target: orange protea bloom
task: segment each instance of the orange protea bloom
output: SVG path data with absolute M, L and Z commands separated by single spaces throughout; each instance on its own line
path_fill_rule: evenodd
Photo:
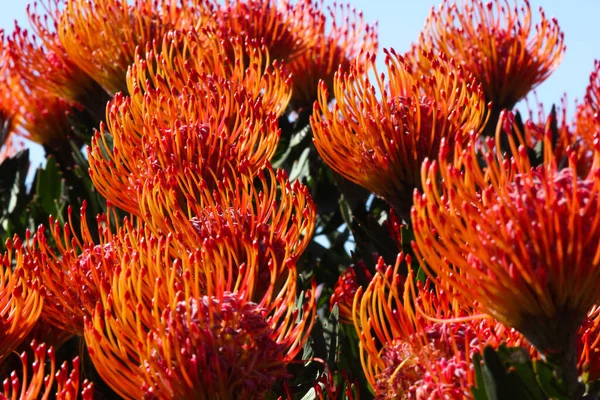
M 159 175 L 145 185 L 140 203 L 142 214 L 150 227 L 158 233 L 178 235 L 188 249 L 197 248 L 206 238 L 215 238 L 225 233 L 241 239 L 246 237 L 260 244 L 259 265 L 261 277 L 274 269 L 276 277 L 286 276 L 290 263 L 295 263 L 310 241 L 316 220 L 316 208 L 306 186 L 297 181 L 291 183 L 283 170 L 275 171 L 268 165 L 253 176 L 247 175 L 247 166 L 243 164 L 238 167 L 231 167 L 230 172 L 214 185 L 207 183 L 199 173 L 192 168 Z M 262 291 L 269 280 L 263 279 L 258 283 Z
M 323 79 L 328 88 L 333 87 L 334 74 L 338 69 L 345 72 L 351 63 L 360 53 L 363 57 L 367 54 L 376 54 L 378 46 L 377 24 L 364 24 L 362 12 L 358 12 L 348 4 L 337 4 L 327 7 L 328 28 L 317 35 L 317 41 L 308 51 L 297 57 L 287 66 L 293 74 L 293 87 L 292 104 L 296 107 L 310 107 L 318 97 L 318 82 Z M 324 9 L 323 0 L 319 0 L 314 6 L 318 9 Z
M 474 316 L 469 308 L 461 307 L 457 301 L 450 301 L 445 291 L 438 286 L 439 281 L 428 281 L 424 286 L 418 281 L 415 289 L 414 276 L 410 271 L 406 280 L 400 275 L 400 265 L 405 257 L 400 253 L 395 266 L 386 269 L 382 261 L 378 266 L 378 271 L 366 290 L 359 289 L 353 306 L 354 322 L 360 341 L 359 346 L 363 369 L 377 399 L 460 399 L 471 398 L 471 388 L 475 383 L 475 374 L 471 360 L 474 354 L 479 353 L 488 345 L 496 347 L 503 343 L 514 346 L 524 345 L 521 335 L 491 319 Z M 410 264 L 408 255 L 405 260 Z
M 99 303 L 85 330 L 86 341 L 93 361 L 103 380 L 124 398 L 235 398 L 238 394 L 250 398 L 264 398 L 276 382 L 288 377 L 286 366 L 301 350 L 311 329 L 315 313 L 315 300 L 310 291 L 301 311 L 295 308 L 296 278 L 295 268 L 288 268 L 288 277 L 282 285 L 274 286 L 275 278 L 272 271 L 270 291 L 257 298 L 259 243 L 248 238 L 241 241 L 225 233 L 217 239 L 205 240 L 201 248 L 194 252 L 181 251 L 181 258 L 171 259 L 169 247 L 179 246 L 173 237 L 155 238 L 144 234 L 142 240 L 132 239 L 131 245 L 137 250 L 123 258 L 122 269 L 114 275 L 111 293 Z M 242 256 L 240 250 L 232 251 L 237 244 L 247 253 Z
M 577 177 L 577 158 L 571 151 L 565 169 L 558 169 L 549 138 L 545 139 L 544 163 L 536 168 L 531 168 L 525 145 L 518 147 L 509 136 L 513 158 L 504 158 L 497 147 L 503 125 L 509 131 L 512 114 L 502 115 L 497 131 L 497 140 L 488 140 L 482 156 L 486 163 L 485 167 L 481 166 L 473 143 L 468 144 L 452 165 L 447 161 L 448 145 L 441 146 L 439 162 L 425 162 L 422 169 L 423 195 L 416 194 L 412 217 L 416 241 L 414 248 L 429 272 L 439 276 L 444 288 L 454 288 L 466 302 L 477 302 L 482 310 L 504 323 L 519 330 L 544 354 L 550 353 L 560 358 L 561 366 L 572 391 L 576 391 L 577 381 L 575 365 L 575 335 L 589 309 L 599 300 L 600 268 L 600 215 L 597 211 L 600 198 L 600 145 L 598 141 L 592 171 L 585 177 Z
M 31 264 L 39 275 L 42 286 L 41 292 L 44 296 L 44 309 L 41 317 L 63 331 L 82 336 L 84 327 L 83 319 L 90 316 L 103 291 L 107 293 L 111 274 L 119 262 L 112 245 L 108 218 L 105 214 L 97 216 L 99 242 L 95 242 L 86 221 L 86 203 L 81 208 L 79 220 L 81 235 L 74 235 L 72 231 L 74 225 L 71 216 L 71 209 L 69 209 L 69 222 L 61 228 L 59 222 L 50 217 L 49 226 L 53 240 L 49 243 L 45 234 L 45 226 L 40 226 L 33 240 L 35 264 Z
M 188 167 L 198 168 L 202 171 L 208 168 L 218 174 L 225 163 L 247 159 L 251 172 L 259 169 L 275 152 L 279 137 L 277 119 L 289 100 L 291 86 L 278 65 L 262 71 L 256 67 L 269 58 L 261 49 L 235 41 L 225 42 L 213 33 L 191 31 L 187 33 L 175 32 L 166 36 L 162 46 L 149 52 L 147 59 L 138 59 L 131 69 L 128 79 L 132 93 L 131 97 L 116 96 L 109 110 L 108 127 L 112 136 L 114 149 L 110 151 L 104 132 L 94 138 L 89 155 L 91 177 L 99 191 L 116 205 L 135 214 L 139 214 L 138 194 L 145 181 L 168 167 L 182 169 Z M 247 53 L 254 66 L 246 70 L 238 61 Z M 227 58 L 225 48 L 229 48 L 235 58 Z M 188 52 L 180 52 L 178 48 L 185 48 Z
M 212 0 L 217 10 L 213 15 L 217 29 L 227 37 L 244 37 L 265 45 L 273 59 L 289 62 L 299 55 L 309 51 L 316 42 L 318 36 L 324 28 L 324 18 L 320 11 L 308 0 L 301 0 L 293 4 L 288 0 L 277 1 L 273 0 L 226 0 L 223 6 L 218 1 Z
M 127 92 L 126 77 L 127 68 L 135 60 L 138 46 L 144 46 L 154 40 L 162 40 L 163 35 L 171 30 L 189 27 L 196 23 L 202 26 L 207 9 L 205 5 L 198 5 L 195 1 L 183 0 L 135 0 L 130 4 L 125 0 L 88 1 L 84 0 L 65 0 L 65 6 L 60 18 L 58 29 L 60 40 L 68 55 L 76 65 L 93 78 L 110 93 Z
M 20 357 L 22 365 L 22 378 L 18 377 L 16 372 L 12 372 L 9 378 L 5 379 L 3 383 L 3 390 L 0 394 L 0 400 L 19 399 L 23 400 L 38 399 L 46 399 L 50 396 L 58 400 L 67 400 L 76 399 L 80 395 L 83 400 L 93 399 L 93 385 L 86 380 L 82 382 L 80 387 L 80 361 L 78 356 L 73 360 L 71 370 L 65 361 L 57 370 L 54 349 L 43 344 L 38 345 L 35 341 L 30 344 L 34 354 L 34 362 L 29 365 L 27 352 L 23 352 Z M 46 365 L 49 361 L 49 370 L 46 375 Z M 32 375 L 27 375 L 31 366 Z
M 388 82 L 384 81 L 377 72 L 374 55 L 361 55 L 352 63 L 348 72 L 337 72 L 334 80 L 333 93 L 336 101 L 331 109 L 329 105 L 329 93 L 324 83 L 320 83 L 319 96 L 311 121 L 316 148 L 327 164 L 344 177 L 368 189 L 387 200 L 406 221 L 412 202 L 411 193 L 416 188 L 420 188 L 419 168 L 424 159 L 437 154 L 442 137 L 458 143 L 467 140 L 469 130 L 480 130 L 486 111 L 481 90 L 463 70 L 445 57 L 435 57 L 430 53 L 426 54 L 432 65 L 432 73 L 420 77 L 410 72 L 411 68 L 394 50 L 385 50 Z M 370 74 L 375 75 L 376 83 L 371 82 Z
M 29 333 L 37 321 L 42 311 L 43 301 L 40 291 L 39 281 L 29 275 L 25 266 L 33 262 L 27 250 L 17 236 L 12 240 L 6 240 L 7 251 L 2 255 L 0 269 L 0 363 L 14 350 Z
M 481 84 L 487 100 L 493 102 L 493 109 L 498 113 L 504 108 L 510 109 L 531 90 L 546 79 L 558 66 L 565 52 L 564 35 L 560 30 L 556 18 L 548 19 L 540 8 L 540 21 L 532 30 L 532 19 L 529 1 L 525 0 L 523 6 L 518 6 L 516 0 L 514 6 L 510 5 L 508 0 L 496 1 L 467 0 L 457 3 L 451 0 L 444 0 L 437 9 L 432 9 L 421 34 L 417 48 L 422 47 L 445 53 L 449 57 L 454 59 L 477 78 Z M 427 60 L 420 59 L 424 66 L 428 64 Z
M 109 95 L 90 76 L 72 62 L 58 38 L 57 30 L 62 0 L 44 0 L 42 7 L 45 12 L 41 15 L 38 10 L 38 2 L 27 6 L 27 12 L 33 33 L 27 31 L 16 25 L 10 41 L 9 51 L 14 70 L 21 80 L 28 86 L 52 96 L 60 97 L 84 106 L 97 120 L 103 120 Z

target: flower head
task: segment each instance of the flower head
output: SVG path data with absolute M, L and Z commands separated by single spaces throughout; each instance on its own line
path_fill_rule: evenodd
M 540 8 L 540 22 L 533 27 L 529 1 L 525 0 L 520 7 L 515 0 L 513 7 L 508 0 L 495 1 L 469 0 L 458 3 L 452 0 L 444 0 L 437 9 L 432 9 L 420 37 L 417 49 L 421 47 L 430 48 L 443 53 L 453 59 L 476 77 L 481 84 L 487 101 L 493 103 L 493 109 L 499 113 L 502 109 L 510 109 L 531 90 L 546 79 L 558 66 L 565 52 L 564 37 L 556 20 L 547 18 Z M 416 58 L 426 66 L 428 62 L 416 54 Z
M 62 0 L 44 0 L 41 6 L 45 12 L 40 14 L 39 7 L 39 1 L 27 6 L 27 13 L 32 29 L 32 33 L 16 24 L 9 41 L 10 58 L 15 72 L 26 85 L 50 96 L 55 96 L 79 104 L 85 108 L 98 120 L 104 120 L 106 104 L 109 98 L 108 94 L 100 87 L 96 81 L 80 68 L 71 60 L 59 39 L 57 31 L 62 5 Z
M 269 0 L 226 0 L 223 6 L 218 1 L 213 0 L 217 9 L 214 15 L 216 28 L 227 37 L 243 37 L 265 45 L 273 59 L 288 62 L 308 51 L 317 40 L 317 36 L 324 27 L 324 20 L 321 14 L 310 0 L 301 0 L 293 4 L 288 0 L 279 1 Z
M 558 353 L 575 366 L 575 335 L 587 312 L 599 300 L 597 286 L 600 282 L 600 218 L 598 212 L 600 197 L 599 148 L 595 148 L 595 161 L 590 173 L 582 178 L 577 176 L 577 158 L 570 152 L 567 166 L 559 170 L 549 138 L 545 138 L 544 164 L 532 169 L 525 145 L 518 146 L 509 137 L 513 158 L 504 157 L 498 148 L 499 139 L 487 141 L 482 156 L 485 166 L 481 165 L 473 143 L 467 145 L 453 166 L 446 161 L 447 144 L 442 147 L 438 162 L 426 162 L 423 166 L 423 195 L 416 193 L 412 217 L 416 240 L 414 247 L 428 270 L 440 278 L 444 288 L 452 288 L 468 302 L 479 304 L 480 309 L 507 325 L 518 329 L 542 353 Z M 498 128 L 510 129 L 512 114 L 505 114 Z M 576 376 L 571 378 L 569 385 L 576 384 Z
M 350 64 L 358 55 L 375 54 L 378 47 L 377 24 L 368 24 L 363 21 L 363 15 L 348 4 L 336 4 L 327 7 L 325 12 L 326 16 L 326 27 L 317 36 L 317 40 L 308 51 L 295 58 L 288 64 L 288 69 L 293 73 L 293 83 L 292 104 L 296 107 L 311 107 L 314 101 L 318 100 L 318 88 L 320 80 L 324 80 L 326 87 L 332 88 L 335 73 L 339 70 L 344 72 L 348 70 Z M 319 9 L 325 9 L 324 0 L 316 1 L 315 7 Z
M 232 166 L 214 186 L 193 168 L 161 174 L 146 183 L 141 198 L 141 209 L 149 227 L 157 233 L 178 235 L 187 248 L 195 249 L 206 239 L 232 234 L 232 243 L 241 243 L 233 245 L 232 249 L 243 249 L 244 240 L 253 240 L 259 245 L 258 262 L 259 273 L 263 277 L 258 284 L 263 288 L 269 285 L 268 275 L 274 270 L 277 281 L 286 276 L 289 268 L 293 266 L 310 241 L 316 220 L 316 208 L 306 186 L 297 181 L 291 183 L 283 170 L 275 171 L 268 165 L 254 175 L 248 174 L 243 166 Z
M 131 230 L 116 241 L 131 246 L 131 251 L 124 253 L 122 267 L 113 277 L 111 294 L 98 303 L 96 310 L 86 325 L 85 334 L 91 357 L 101 376 L 115 391 L 136 397 L 161 398 L 214 398 L 214 393 L 226 398 L 236 397 L 232 393 L 242 393 L 252 398 L 262 398 L 271 388 L 273 383 L 287 377 L 286 366 L 298 354 L 308 337 L 315 313 L 315 300 L 310 291 L 300 312 L 294 305 L 296 296 L 296 275 L 294 267 L 288 270 L 288 279 L 276 285 L 272 270 L 269 290 L 260 295 L 257 291 L 259 243 L 248 239 L 241 241 L 231 235 L 224 234 L 216 239 L 207 239 L 197 251 L 179 251 L 180 257 L 172 258 L 170 247 L 180 245 L 173 235 L 163 238 Z
M 103 129 L 94 139 L 89 153 L 91 177 L 99 191 L 116 205 L 134 214 L 139 214 L 138 195 L 145 181 L 168 168 L 180 171 L 192 167 L 209 179 L 208 169 L 218 175 L 226 163 L 246 160 L 251 171 L 259 169 L 275 152 L 279 137 L 277 118 L 289 100 L 290 87 L 280 68 L 275 66 L 262 70 L 256 66 L 269 57 L 261 49 L 239 41 L 225 41 L 210 31 L 171 32 L 160 45 L 148 52 L 146 59 L 138 58 L 128 74 L 128 81 L 132 92 L 131 97 L 117 95 L 110 106 L 108 114 L 108 129 L 112 135 L 113 145 L 110 151 Z M 246 53 L 255 66 L 246 69 L 238 62 Z M 226 56 L 230 51 L 234 58 Z
M 40 282 L 32 276 L 24 266 L 33 262 L 28 251 L 17 236 L 12 240 L 7 240 L 6 244 L 7 250 L 0 259 L 0 362 L 14 350 L 30 332 L 36 323 L 42 311 L 43 298 L 40 292 Z
M 14 370 L 3 383 L 3 389 L 0 393 L 0 399 L 22 399 L 47 398 L 52 395 L 58 400 L 68 400 L 76 398 L 81 395 L 82 400 L 93 400 L 93 385 L 86 380 L 80 383 L 80 360 L 77 356 L 72 362 L 72 369 L 64 362 L 57 370 L 55 352 L 52 347 L 47 347 L 44 343 L 38 344 L 34 341 L 30 344 L 34 355 L 34 361 L 31 365 L 32 375 L 28 377 L 27 371 L 30 367 L 28 352 L 23 352 L 20 357 L 24 373 L 21 379 Z M 47 362 L 49 366 L 49 372 L 45 372 Z
M 366 290 L 359 289 L 353 306 L 354 323 L 359 335 L 361 358 L 364 372 L 378 399 L 398 398 L 409 399 L 468 398 L 475 381 L 475 374 L 471 360 L 473 355 L 482 352 L 484 347 L 488 345 L 495 347 L 504 342 L 514 346 L 522 345 L 522 336 L 493 320 L 474 316 L 471 309 L 451 300 L 443 289 L 439 288 L 438 281 L 428 280 L 424 286 L 421 282 L 414 283 L 414 276 L 411 271 L 405 281 L 401 276 L 399 267 L 404 258 L 401 252 L 394 267 L 387 267 L 380 261 L 378 271 Z M 410 256 L 406 261 L 410 264 Z
M 324 83 L 320 83 L 319 96 L 311 121 L 316 148 L 327 164 L 344 177 L 368 189 L 387 200 L 403 218 L 407 219 L 412 202 L 411 195 L 413 190 L 420 187 L 419 169 L 423 159 L 437 154 L 442 137 L 454 142 L 466 141 L 469 131 L 481 129 L 486 110 L 481 90 L 462 69 L 444 56 L 440 58 L 427 54 L 432 66 L 431 74 L 416 76 L 403 58 L 392 50 L 385 50 L 388 82 L 377 72 L 374 55 L 360 55 L 351 65 L 349 71 L 335 73 L 333 92 L 336 101 L 331 109 L 329 103 L 329 93 Z M 370 78 L 371 73 L 375 76 L 375 82 Z
M 37 250 L 33 253 L 35 261 L 33 273 L 37 273 L 42 284 L 42 292 L 45 300 L 42 318 L 63 331 L 79 335 L 83 335 L 84 317 L 90 316 L 103 291 L 107 293 L 111 275 L 119 261 L 112 247 L 111 234 L 107 226 L 110 222 L 105 214 L 97 216 L 99 243 L 95 243 L 86 220 L 86 205 L 85 202 L 80 211 L 81 235 L 74 235 L 70 208 L 68 221 L 61 230 L 60 224 L 51 217 L 49 225 L 52 237 L 50 244 L 45 235 L 45 228 L 41 225 L 33 239 L 33 247 Z
M 600 60 L 596 60 L 594 64 L 594 69 L 590 75 L 589 81 L 584 98 L 582 103 L 577 106 L 575 117 L 575 125 L 577 133 L 583 140 L 584 144 L 590 148 L 594 146 L 594 141 L 600 134 Z
M 155 40 L 162 40 L 163 35 L 171 30 L 190 27 L 197 23 L 201 25 L 206 11 L 204 4 L 198 5 L 195 1 L 161 0 L 135 0 L 130 4 L 125 0 L 108 0 L 97 2 L 82 0 L 66 0 L 58 25 L 58 34 L 63 47 L 71 60 L 110 93 L 127 92 L 126 73 L 129 66 L 134 61 L 139 49 L 143 50 L 145 45 Z

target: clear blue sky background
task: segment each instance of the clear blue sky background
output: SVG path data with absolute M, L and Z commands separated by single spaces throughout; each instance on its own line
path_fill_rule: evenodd
M 539 16 L 538 9 L 542 5 L 547 16 L 556 16 L 564 33 L 567 49 L 563 62 L 555 73 L 537 89 L 538 97 L 549 108 L 552 103 L 558 102 L 563 93 L 567 93 L 571 112 L 575 99 L 581 99 L 588 81 L 594 59 L 600 59 L 600 43 L 598 39 L 600 8 L 600 0 L 530 0 L 535 19 Z M 403 52 L 409 48 L 410 43 L 416 40 L 431 7 L 438 4 L 438 0 L 346 0 L 359 9 L 363 10 L 366 21 L 378 21 L 380 43 L 382 47 L 393 47 L 399 52 Z M 0 0 L 0 27 L 11 33 L 15 19 L 27 26 L 25 7 L 29 0 Z M 34 149 L 34 163 L 41 158 L 41 149 Z

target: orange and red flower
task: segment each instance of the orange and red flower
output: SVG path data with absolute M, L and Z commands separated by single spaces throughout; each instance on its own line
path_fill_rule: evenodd
M 257 296 L 260 243 L 248 239 L 240 240 L 226 233 L 215 239 L 205 240 L 201 248 L 194 252 L 180 251 L 180 257 L 172 258 L 170 246 L 180 246 L 172 234 L 168 238 L 152 237 L 146 233 L 140 238 L 134 237 L 130 243 L 135 250 L 123 258 L 122 268 L 113 277 L 111 294 L 99 303 L 85 330 L 86 341 L 93 361 L 102 378 L 118 393 L 127 398 L 145 397 L 152 398 L 212 398 L 216 395 L 225 398 L 236 397 L 234 393 L 251 398 L 261 398 L 270 392 L 274 383 L 288 377 L 286 366 L 301 350 L 308 337 L 315 313 L 315 300 L 310 291 L 300 311 L 295 305 L 296 289 L 296 269 L 289 269 L 288 278 L 280 285 L 271 285 L 269 292 Z M 237 243 L 244 248 L 234 250 Z
M 41 293 L 39 281 L 28 273 L 29 268 L 24 267 L 33 262 L 28 250 L 17 236 L 12 240 L 7 240 L 6 244 L 7 250 L 0 259 L 0 363 L 17 347 L 33 328 L 41 314 L 44 301 Z
M 82 400 L 93 400 L 93 385 L 86 380 L 80 383 L 80 360 L 77 356 L 72 362 L 72 369 L 64 362 L 57 370 L 55 352 L 52 347 L 48 347 L 43 343 L 38 345 L 35 341 L 31 345 L 35 359 L 30 365 L 27 352 L 23 352 L 20 356 L 22 367 L 22 377 L 17 376 L 17 372 L 12 372 L 9 377 L 3 381 L 3 389 L 0 395 L 0 400 L 19 399 L 24 400 L 41 398 L 46 399 L 50 397 L 60 400 L 77 399 L 80 395 Z M 31 366 L 32 372 L 30 377 L 27 372 Z M 49 370 L 46 374 L 46 366 L 49 362 Z
M 202 26 L 207 10 L 203 2 L 167 0 L 135 0 L 130 4 L 125 0 L 107 0 L 96 2 L 84 0 L 66 0 L 58 24 L 58 34 L 63 47 L 71 60 L 110 93 L 127 92 L 126 73 L 129 66 L 134 60 L 139 51 L 154 40 L 162 40 L 163 35 L 171 30 L 191 27 L 195 24 Z
M 306 107 L 310 109 L 314 101 L 318 100 L 318 86 L 320 80 L 324 80 L 326 87 L 331 88 L 333 85 L 334 75 L 338 70 L 347 71 L 351 62 L 359 55 L 373 54 L 377 53 L 378 43 L 377 24 L 368 24 L 364 22 L 362 13 L 353 8 L 348 4 L 335 4 L 328 7 L 323 13 L 328 16 L 325 29 L 317 35 L 317 40 L 307 51 L 295 58 L 288 65 L 288 69 L 293 73 L 293 83 L 292 104 L 296 109 Z M 318 9 L 325 9 L 324 0 L 320 0 L 314 5 Z
M 41 14 L 38 10 L 39 3 L 27 6 L 27 12 L 32 29 L 30 32 L 16 25 L 9 42 L 10 57 L 13 71 L 26 86 L 47 94 L 50 97 L 58 97 L 82 105 L 98 120 L 104 120 L 106 105 L 109 98 L 108 94 L 86 73 L 82 70 L 71 60 L 59 39 L 57 31 L 62 5 L 62 0 L 46 0 L 41 4 L 45 12 Z
M 35 261 L 32 272 L 37 274 L 42 284 L 41 291 L 44 297 L 44 308 L 41 317 L 61 330 L 72 334 L 83 335 L 84 317 L 89 317 L 100 299 L 102 293 L 108 292 L 111 274 L 120 261 L 113 250 L 111 239 L 112 234 L 109 229 L 110 222 L 105 214 L 97 216 L 98 231 L 96 235 L 91 233 L 86 220 L 86 207 L 85 202 L 80 211 L 79 220 L 81 235 L 73 234 L 73 223 L 69 209 L 69 221 L 61 229 L 60 224 L 51 217 L 49 225 L 52 237 L 49 242 L 45 236 L 45 226 L 40 226 L 33 239 L 34 257 Z M 93 236 L 99 236 L 99 241 L 94 241 Z
M 497 1 L 467 0 L 458 3 L 452 0 L 444 0 L 437 9 L 432 9 L 416 48 L 430 48 L 443 53 L 454 60 L 475 76 L 482 86 L 487 101 L 493 103 L 493 110 L 498 113 L 503 109 L 510 109 L 531 90 L 546 79 L 558 66 L 565 52 L 564 36 L 555 18 L 548 19 L 540 8 L 540 21 L 533 27 L 531 11 L 529 1 L 525 0 L 523 6 L 509 4 L 509 0 Z M 421 58 L 418 62 L 424 62 L 425 69 L 429 63 Z
M 108 127 L 113 143 L 109 145 L 103 130 L 94 139 L 89 153 L 91 178 L 100 192 L 120 208 L 139 215 L 138 195 L 145 181 L 159 172 L 169 168 L 181 171 L 186 168 L 195 168 L 206 179 L 211 178 L 208 169 L 218 176 L 226 163 L 246 161 L 251 172 L 258 170 L 275 152 L 279 137 L 277 118 L 283 111 L 290 97 L 290 84 L 278 65 L 263 70 L 257 66 L 269 57 L 261 49 L 239 41 L 226 41 L 209 31 L 190 31 L 185 33 L 175 32 L 168 35 L 162 45 L 149 52 L 146 59 L 138 58 L 130 70 L 128 81 L 132 97 L 116 96 L 108 112 Z M 246 69 L 239 63 L 245 53 L 255 66 Z M 234 58 L 224 55 L 230 52 Z
M 212 0 L 216 10 L 213 15 L 215 27 L 226 37 L 243 37 L 266 46 L 272 59 L 288 62 L 308 51 L 317 42 L 317 37 L 324 28 L 324 18 L 317 8 L 312 4 L 311 0 L 300 0 L 294 4 L 288 0 L 279 1 L 269 0 L 226 0 L 223 6 L 220 1 Z
M 488 139 L 480 159 L 473 142 L 467 145 L 453 165 L 447 161 L 448 143 L 441 147 L 439 161 L 425 162 L 422 169 L 423 195 L 416 193 L 412 217 L 416 240 L 414 248 L 428 271 L 439 276 L 444 288 L 456 290 L 464 301 L 478 304 L 480 309 L 507 325 L 519 329 L 542 354 L 553 354 L 559 358 L 571 390 L 576 390 L 577 380 L 575 364 L 575 336 L 589 309 L 599 301 L 597 287 L 600 282 L 600 217 L 597 211 L 600 198 L 600 147 L 595 149 L 594 163 L 588 176 L 577 177 L 577 156 L 569 151 L 568 165 L 560 170 L 548 136 L 544 141 L 544 164 L 532 169 L 525 145 L 519 146 L 509 137 L 513 158 L 504 157 L 498 147 L 501 127 L 510 130 L 512 114 L 506 114 L 501 118 L 496 141 Z M 478 163 L 482 158 L 486 166 Z
M 431 63 L 431 74 L 419 76 L 411 72 L 411 68 L 402 57 L 392 50 L 386 51 L 387 82 L 377 73 L 375 55 L 360 55 L 350 66 L 349 71 L 336 73 L 333 86 L 334 106 L 330 107 L 330 95 L 324 83 L 320 83 L 319 96 L 311 120 L 316 148 L 326 163 L 344 177 L 368 189 L 387 200 L 395 209 L 401 217 L 407 220 L 412 202 L 412 190 L 421 187 L 419 172 L 421 164 L 425 158 L 435 156 L 443 138 L 458 143 L 465 141 L 471 130 L 477 131 L 482 128 L 486 110 L 481 90 L 464 70 L 445 57 L 435 57 L 430 53 L 426 54 Z M 372 83 L 371 73 L 376 78 Z
M 381 266 L 366 290 L 359 289 L 353 306 L 354 322 L 360 341 L 360 357 L 366 377 L 374 392 L 377 399 L 403 398 L 408 399 L 470 398 L 472 387 L 475 383 L 475 374 L 471 359 L 474 354 L 482 352 L 485 346 L 499 346 L 502 342 L 512 346 L 526 345 L 518 333 L 493 320 L 475 316 L 470 308 L 453 301 L 439 285 L 439 280 L 429 281 L 424 285 L 420 282 L 414 283 L 414 276 L 411 271 L 405 281 L 400 274 L 400 264 L 405 260 L 401 252 L 394 267 Z M 406 261 L 410 263 L 408 255 Z

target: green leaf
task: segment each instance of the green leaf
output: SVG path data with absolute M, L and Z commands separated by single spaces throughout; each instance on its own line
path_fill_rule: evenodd
M 54 216 L 63 222 L 63 211 L 66 204 L 66 195 L 63 175 L 54 157 L 49 157 L 44 168 L 40 167 L 38 171 L 38 177 L 37 181 L 36 194 L 43 211 L 50 215 Z

